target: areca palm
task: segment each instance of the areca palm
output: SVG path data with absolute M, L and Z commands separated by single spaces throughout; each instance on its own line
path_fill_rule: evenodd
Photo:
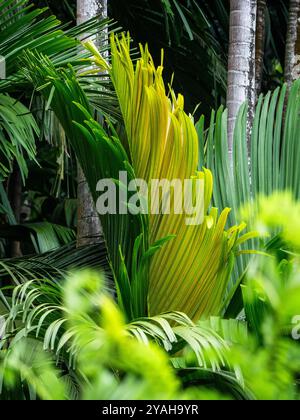
M 162 66 L 155 69 L 153 61 L 147 49 L 141 52 L 142 57 L 134 70 L 130 62 L 128 53 L 129 49 L 128 39 L 124 38 L 120 41 L 112 39 L 112 60 L 111 75 L 120 103 L 127 131 L 131 160 L 137 176 L 148 181 L 152 179 L 187 179 L 194 177 L 202 179 L 204 183 L 204 222 L 199 226 L 186 226 L 184 222 L 185 216 L 150 216 L 149 225 L 150 241 L 154 242 L 169 233 L 177 236 L 154 256 L 150 269 L 149 312 L 156 313 L 170 308 L 185 311 L 195 320 L 204 314 L 218 313 L 222 308 L 222 303 L 234 261 L 234 252 L 243 239 L 238 239 L 239 233 L 244 229 L 243 225 L 233 227 L 228 232 L 224 232 L 225 223 L 230 210 L 225 208 L 218 219 L 217 209 L 208 210 L 213 188 L 210 171 L 197 172 L 198 162 L 198 141 L 192 119 L 183 111 L 184 101 L 180 94 L 177 99 L 172 91 L 170 101 L 166 95 L 162 78 Z M 177 255 L 178 264 L 186 268 L 181 271 L 179 266 L 174 265 L 173 255 Z M 140 120 L 135 119 L 139 109 Z M 146 109 L 154 109 L 149 114 Z M 211 264 L 213 258 L 216 264 Z
M 223 310 L 223 301 L 238 248 L 249 235 L 238 237 L 245 226 L 241 225 L 224 231 L 229 209 L 224 210 L 218 219 L 216 208 L 208 212 L 212 191 L 212 179 L 210 171 L 197 172 L 198 147 L 197 136 L 192 119 L 183 111 L 183 98 L 172 93 L 170 100 L 166 95 L 162 75 L 162 68 L 155 69 L 152 59 L 147 49 L 143 51 L 135 67 L 132 63 L 129 52 L 129 38 L 123 37 L 121 41 L 112 37 L 112 68 L 108 67 L 94 47 L 89 45 L 95 55 L 95 62 L 110 72 L 119 100 L 127 133 L 127 139 L 123 144 L 114 131 L 110 137 L 91 117 L 88 101 L 71 71 L 57 72 L 46 58 L 29 56 L 25 61 L 30 70 L 30 78 L 36 87 L 47 82 L 47 88 L 43 92 L 47 96 L 52 89 L 51 105 L 62 123 L 75 150 L 96 201 L 97 197 L 96 186 L 98 180 L 110 176 L 114 179 L 118 178 L 119 171 L 127 171 L 130 180 L 137 176 L 147 180 L 152 178 L 183 179 L 198 178 L 204 181 L 204 222 L 198 226 L 186 226 L 183 215 L 158 216 L 106 215 L 101 218 L 109 256 L 116 281 L 119 300 L 129 319 L 148 314 L 154 315 L 170 310 L 183 310 L 195 320 L 205 314 L 218 313 Z M 183 273 L 173 265 L 175 255 L 185 261 Z M 136 122 L 137 108 L 140 118 Z M 67 108 L 65 102 L 71 104 Z M 150 263 L 149 258 L 154 255 Z

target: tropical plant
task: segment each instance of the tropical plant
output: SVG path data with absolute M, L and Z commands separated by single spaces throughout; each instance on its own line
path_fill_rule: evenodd
M 39 133 L 38 127 L 33 117 L 25 106 L 18 101 L 9 96 L 0 93 L 0 122 L 1 126 L 0 135 L 0 156 L 1 160 L 0 167 L 0 182 L 3 181 L 12 170 L 12 164 L 15 158 L 18 163 L 24 180 L 28 173 L 28 168 L 26 162 L 26 158 L 35 159 L 36 151 L 35 141 L 36 137 Z
M 82 271 L 71 275 L 63 287 L 56 285 L 56 290 L 60 290 L 62 306 L 65 316 L 66 331 L 55 345 L 63 321 L 59 319 L 51 324 L 45 334 L 44 349 L 56 349 L 59 370 L 54 370 L 49 353 L 43 353 L 37 343 L 27 337 L 36 331 L 35 319 L 40 311 L 43 318 L 52 314 L 43 311 L 43 304 L 35 304 L 43 295 L 50 302 L 52 294 L 58 296 L 52 283 L 31 281 L 15 290 L 11 316 L 21 311 L 28 330 L 20 330 L 8 348 L 0 353 L 6 364 L 1 366 L 3 375 L 2 395 L 19 395 L 22 383 L 25 398 L 37 396 L 44 399 L 144 399 L 159 398 L 178 399 L 221 399 L 227 396 L 236 399 L 299 399 L 297 380 L 300 368 L 299 349 L 299 318 L 298 312 L 300 287 L 299 278 L 299 205 L 289 193 L 260 197 L 255 207 L 245 206 L 243 212 L 245 219 L 255 219 L 258 228 L 271 232 L 279 229 L 284 243 L 287 259 L 278 258 L 276 246 L 271 252 L 274 257 L 262 256 L 253 261 L 242 289 L 247 321 L 221 319 L 215 316 L 199 323 L 202 333 L 206 332 L 208 341 L 201 351 L 202 362 L 209 363 L 200 367 L 197 352 L 191 347 L 187 347 L 182 355 L 170 351 L 170 340 L 177 327 L 170 328 L 157 317 L 126 324 L 122 313 L 103 290 L 104 280 L 96 272 Z M 71 355 L 76 353 L 76 367 L 67 374 L 60 357 L 67 342 L 69 342 Z M 238 380 L 227 371 L 212 371 L 209 367 L 212 361 L 217 361 L 221 354 L 227 366 L 234 366 Z M 225 347 L 216 346 L 222 336 Z M 169 354 L 170 365 L 166 359 L 166 350 Z M 170 366 L 177 370 L 176 378 Z M 38 328 L 43 328 L 42 322 L 38 322 Z M 217 341 L 213 342 L 213 330 Z M 24 381 L 18 381 L 21 373 Z M 49 382 L 44 380 L 49 374 Z M 218 354 L 212 354 L 218 348 Z M 51 308 L 53 313 L 57 308 Z
M 270 257 L 258 259 L 251 264 L 247 277 L 247 282 L 242 286 L 242 290 L 246 315 L 250 328 L 257 337 L 249 342 L 248 351 L 237 349 L 237 353 L 233 352 L 232 357 L 237 357 L 245 378 L 259 399 L 299 399 L 298 377 L 300 368 L 299 347 L 299 303 L 300 293 L 299 270 L 299 252 L 300 248 L 299 235 L 299 204 L 290 192 L 278 192 L 267 196 L 259 196 L 255 206 L 244 206 L 242 212 L 247 221 L 251 219 L 263 231 L 267 231 L 271 235 L 277 232 L 276 240 L 269 249 Z M 250 358 L 253 360 L 256 371 L 256 375 L 249 371 L 246 361 Z M 265 387 L 265 381 L 273 385 Z
M 65 72 L 57 73 L 47 58 L 28 56 L 24 61 L 31 70 L 29 76 L 36 87 L 48 81 L 48 88 L 43 90 L 45 95 L 49 95 L 50 83 L 56 88 L 51 100 L 51 106 L 61 121 L 73 145 L 96 201 L 96 185 L 99 179 L 104 179 L 108 174 L 117 180 L 120 171 L 127 171 L 129 180 L 134 175 L 147 181 L 151 179 L 188 179 L 195 176 L 204 181 L 204 214 L 207 213 L 212 191 L 212 179 L 209 171 L 197 172 L 198 147 L 197 136 L 192 120 L 184 113 L 182 95 L 177 100 L 172 92 L 170 101 L 165 93 L 160 67 L 156 70 L 147 49 L 142 51 L 135 70 L 129 55 L 129 38 L 124 36 L 121 41 L 112 37 L 112 65 L 111 70 L 91 43 L 89 47 L 95 54 L 95 62 L 103 69 L 109 70 L 118 96 L 125 123 L 127 138 L 123 143 L 115 135 L 110 139 L 101 127 L 91 119 L 88 102 L 75 79 L 75 74 Z M 219 219 L 214 208 L 201 225 L 195 226 L 186 226 L 184 216 L 150 216 L 149 221 L 146 216 L 106 215 L 101 220 L 110 258 L 116 279 L 119 301 L 130 306 L 126 310 L 128 319 L 148 314 L 147 291 L 149 286 L 149 311 L 153 315 L 170 310 L 183 310 L 195 320 L 204 314 L 210 314 L 222 311 L 223 299 L 229 280 L 234 260 L 234 254 L 245 237 L 238 237 L 245 225 L 236 226 L 225 233 L 224 228 L 229 210 L 224 210 Z M 186 272 L 177 277 L 172 254 L 186 258 Z M 149 264 L 149 257 L 162 246 L 167 239 L 169 243 L 152 259 L 148 284 L 145 263 Z M 197 278 L 193 275 L 199 270 L 187 261 L 197 261 L 202 267 Z M 187 290 L 193 291 L 193 300 L 186 294 Z M 137 109 L 143 117 L 136 121 Z M 81 147 L 83 135 L 86 139 L 85 147 Z M 174 288 L 176 283 L 176 293 L 165 293 Z M 67 101 L 71 104 L 68 108 L 63 104 Z M 189 243 L 189 252 L 187 252 L 185 243 Z M 176 152 L 171 154 L 170 145 Z M 178 235 L 173 240 L 169 235 Z M 212 254 L 215 262 L 212 267 Z M 182 155 L 182 161 L 176 157 Z
M 199 138 L 200 150 L 200 167 L 205 166 L 212 171 L 216 185 L 213 195 L 213 201 L 214 205 L 221 208 L 226 204 L 233 208 L 228 220 L 231 224 L 239 222 L 239 210 L 242 205 L 249 202 L 255 203 L 256 198 L 261 194 L 269 195 L 277 191 L 291 190 L 295 198 L 299 198 L 298 169 L 299 165 L 298 140 L 297 142 L 299 105 L 299 80 L 292 85 L 288 98 L 287 108 L 284 107 L 287 89 L 286 85 L 266 95 L 260 95 L 256 108 L 249 147 L 245 142 L 247 122 L 247 103 L 243 104 L 239 111 L 235 127 L 233 142 L 233 166 L 231 167 L 228 157 L 227 110 L 222 107 L 212 112 L 208 130 L 203 115 L 196 125 Z M 250 260 L 246 255 L 237 262 L 236 279 L 241 278 Z M 251 241 L 246 248 L 258 249 L 259 243 Z M 239 302 L 237 311 L 241 310 L 241 298 Z
M 227 51 L 228 39 L 229 15 L 228 1 L 217 0 L 212 2 L 201 1 L 163 0 L 152 2 L 148 0 L 131 0 L 121 4 L 116 0 L 110 0 L 108 3 L 109 15 L 120 23 L 125 30 L 129 30 L 136 43 L 148 43 L 155 61 L 159 62 L 161 49 L 165 49 L 165 80 L 169 81 L 174 73 L 174 88 L 180 92 L 184 89 L 187 110 L 191 112 L 200 104 L 201 112 L 209 112 L 210 108 L 218 106 L 226 98 Z M 149 32 L 146 28 L 149 24 L 154 30 Z
M 83 77 L 70 68 L 57 71 L 49 59 L 41 55 L 28 52 L 23 58 L 23 73 L 46 98 L 50 96 L 48 103 L 56 114 L 72 144 L 96 201 L 96 183 L 108 175 L 117 180 L 120 171 L 126 171 L 129 179 L 134 179 L 136 175 L 147 180 L 157 177 L 188 179 L 194 176 L 204 182 L 203 202 L 206 217 L 201 225 L 186 226 L 183 216 L 150 217 L 146 215 L 108 214 L 101 218 L 110 264 L 114 277 L 119 305 L 126 319 L 128 333 L 141 341 L 154 340 L 170 353 L 180 351 L 188 346 L 196 356 L 198 366 L 218 372 L 226 363 L 227 344 L 217 334 L 203 326 L 196 326 L 190 318 L 197 319 L 202 315 L 222 312 L 224 298 L 238 246 L 250 235 L 238 237 L 245 225 L 236 226 L 225 233 L 224 228 L 229 210 L 225 210 L 218 220 L 217 209 L 208 212 L 212 191 L 212 179 L 209 171 L 197 172 L 198 145 L 196 132 L 191 118 L 183 112 L 183 97 L 176 98 L 172 91 L 170 100 L 166 95 L 160 67 L 156 70 L 147 48 L 141 51 L 141 57 L 134 68 L 130 55 L 129 37 L 112 38 L 112 68 L 108 66 L 93 44 L 87 44 L 94 54 L 95 64 L 109 71 L 118 96 L 127 134 L 126 138 L 119 137 L 112 126 L 107 126 L 108 134 L 92 117 L 90 105 L 76 77 Z M 79 357 L 73 330 L 66 329 L 68 310 L 62 304 L 62 287 L 51 278 L 43 276 L 21 284 L 14 289 L 10 308 L 6 322 L 6 335 L 3 346 L 11 336 L 18 338 L 35 335 L 42 338 L 46 349 L 55 351 L 59 363 L 71 364 Z M 182 283 L 174 297 L 170 293 L 174 283 L 167 270 L 173 269 L 169 264 L 177 253 L 182 251 L 182 259 L 186 260 L 187 271 L 184 275 L 186 286 Z M 161 302 L 156 283 L 165 277 L 171 299 Z M 197 293 L 189 306 L 181 303 L 192 282 Z M 194 273 L 190 261 L 198 261 L 204 264 L 198 281 L 194 281 Z M 133 123 L 137 107 L 145 117 L 144 124 L 137 124 L 135 132 Z M 183 251 L 182 243 L 184 235 L 188 235 L 193 258 Z M 166 269 L 160 271 L 158 262 L 154 258 L 160 254 L 167 262 Z M 143 160 L 152 163 L 146 172 L 141 164 Z M 154 140 L 156 145 L 153 150 L 153 157 L 149 154 L 150 144 Z M 148 127 L 149 131 L 143 145 L 142 135 Z M 166 154 L 160 155 L 160 143 L 164 146 Z M 176 244 L 168 249 L 165 244 L 170 241 Z M 169 148 L 172 143 L 176 153 L 172 154 Z M 182 276 L 178 269 L 178 284 Z M 146 120 L 148 113 L 154 120 Z M 155 158 L 158 165 L 155 169 Z M 139 94 L 138 86 L 142 87 Z M 183 308 L 187 314 L 182 313 Z
M 0 3 L 0 54 L 5 60 L 6 74 L 5 79 L 0 80 L 0 147 L 1 233 L 1 254 L 15 256 L 27 251 L 43 252 L 74 240 L 74 231 L 63 227 L 57 211 L 51 218 L 40 211 L 36 218 L 36 208 L 30 210 L 30 217 L 26 221 L 31 222 L 24 226 L 20 216 L 22 204 L 26 201 L 30 207 L 41 206 L 46 194 L 51 202 L 53 196 L 61 196 L 66 203 L 70 193 L 69 180 L 65 181 L 67 191 L 61 191 L 64 179 L 70 175 L 70 164 L 68 164 L 69 148 L 63 130 L 51 111 L 46 101 L 41 100 L 41 96 L 34 91 L 20 71 L 19 58 L 23 51 L 39 51 L 49 55 L 55 66 L 67 66 L 71 64 L 79 71 L 83 71 L 87 64 L 86 60 L 89 54 L 81 45 L 78 37 L 93 39 L 101 33 L 107 33 L 114 28 L 109 20 L 96 17 L 75 28 L 67 29 L 53 15 L 49 15 L 47 8 L 33 8 L 29 1 L 17 0 L 10 0 Z M 95 74 L 90 77 L 81 77 L 81 83 L 94 109 L 104 114 L 108 113 L 113 118 L 118 116 L 117 104 L 109 82 L 103 75 Z M 36 181 L 33 190 L 26 188 L 23 200 L 19 197 L 19 204 L 16 208 L 8 202 L 16 195 L 21 195 L 23 186 L 28 178 L 28 167 L 31 167 L 30 179 L 35 169 L 37 178 L 46 175 L 44 154 L 47 153 L 47 164 L 52 161 L 54 165 L 48 169 L 57 171 L 53 176 L 53 183 L 50 185 L 49 171 L 47 175 L 47 185 L 51 191 L 42 196 Z M 10 244 L 23 242 L 23 249 L 16 253 L 10 250 Z M 100 48 L 106 54 L 109 46 L 104 42 Z M 68 228 L 75 228 L 77 221 L 75 220 Z M 48 142 L 54 147 L 50 153 Z M 44 168 L 38 173 L 38 164 Z M 38 138 L 47 142 L 38 142 Z M 37 166 L 33 171 L 34 166 L 31 161 Z M 32 245 L 26 246 L 32 240 Z
M 166 353 L 154 343 L 139 341 L 132 338 L 134 327 L 138 333 L 138 327 L 131 326 L 132 332 L 124 322 L 123 315 L 113 302 L 103 291 L 103 278 L 94 272 L 89 271 L 70 275 L 63 292 L 69 335 L 73 340 L 73 344 L 77 349 L 77 369 L 72 378 L 63 374 L 54 364 L 49 353 L 42 351 L 39 342 L 19 337 L 7 350 L 0 352 L 0 377 L 2 376 L 2 390 L 8 395 L 18 395 L 19 383 L 23 384 L 24 396 L 30 394 L 32 398 L 36 396 L 43 399 L 119 399 L 205 399 L 221 399 L 226 398 L 217 392 L 194 387 L 184 390 L 169 363 Z M 207 349 L 203 348 L 203 358 Z
M 300 366 L 297 339 L 297 314 L 299 298 L 299 206 L 294 200 L 299 198 L 298 173 L 298 146 L 299 82 L 293 84 L 285 110 L 286 85 L 259 98 L 251 134 L 251 142 L 246 142 L 249 125 L 247 104 L 242 105 L 236 120 L 233 138 L 233 165 L 228 156 L 228 112 L 222 108 L 212 113 L 208 130 L 203 115 L 195 128 L 193 117 L 185 113 L 183 95 L 176 96 L 171 85 L 167 90 L 163 78 L 163 53 L 160 66 L 156 67 L 147 47 L 140 47 L 140 54 L 132 55 L 130 35 L 111 36 L 111 55 L 107 44 L 99 52 L 89 37 L 99 38 L 109 23 L 106 19 L 96 29 L 97 19 L 70 31 L 58 26 L 58 22 L 27 7 L 27 2 L 8 0 L 0 9 L 1 36 L 8 65 L 8 78 L 0 82 L 0 111 L 4 115 L 0 154 L 6 159 L 0 170 L 5 181 L 0 184 L 1 212 L 0 235 L 14 241 L 32 242 L 33 255 L 0 260 L 0 394 L 3 399 L 168 398 L 223 398 L 224 394 L 235 399 L 299 399 L 297 384 Z M 47 192 L 48 185 L 57 195 L 64 175 L 66 158 L 69 154 L 79 160 L 95 202 L 99 201 L 100 180 L 111 178 L 116 195 L 123 197 L 113 213 L 100 214 L 104 237 L 98 245 L 75 249 L 74 238 L 76 201 L 64 190 L 56 201 Z M 163 18 L 169 24 L 167 36 L 173 45 L 195 38 L 200 21 L 202 50 L 209 47 L 207 66 L 220 46 L 215 39 L 229 20 L 219 20 L 229 9 L 218 1 L 211 5 L 171 0 L 159 2 L 166 14 Z M 130 191 L 126 199 L 123 194 L 127 187 L 119 178 L 120 173 L 136 185 L 141 178 L 150 186 L 152 180 L 193 180 L 192 199 L 204 213 L 164 214 L 148 214 L 144 206 L 153 207 L 152 191 Z M 33 205 L 30 220 L 21 225 L 9 189 L 16 176 L 16 168 L 27 181 L 26 198 Z M 39 190 L 34 181 L 36 162 L 43 166 L 47 184 Z M 265 252 L 251 260 L 247 254 L 257 253 L 258 237 L 267 234 L 268 241 L 261 241 Z M 48 160 L 49 146 L 35 141 L 39 137 L 57 145 Z M 170 207 L 183 200 L 170 190 Z M 225 69 L 226 55 L 224 51 L 218 65 Z M 51 215 L 44 217 L 44 209 L 49 203 Z M 76 39 L 80 34 L 90 41 L 81 43 Z M 253 231 L 243 234 L 246 227 L 245 219 Z M 13 36 L 24 34 L 25 44 Z M 0 251 L 4 256 L 6 243 L 0 243 Z M 290 189 L 291 195 L 273 192 Z M 208 27 L 207 12 L 214 25 Z M 267 14 L 265 24 L 268 32 L 270 23 Z M 36 36 L 41 29 L 43 43 Z M 215 96 L 221 85 L 214 84 Z M 59 177 L 53 174 L 59 164 Z M 186 222 L 193 216 L 195 225 Z M 183 25 L 178 31 L 178 19 Z M 88 267 L 98 271 L 83 271 Z
M 165 80 L 170 80 L 173 73 L 175 74 L 173 85 L 176 91 L 185 92 L 186 109 L 192 113 L 198 104 L 198 113 L 209 115 L 212 107 L 216 109 L 221 105 L 226 103 L 229 36 L 230 0 L 172 0 L 152 2 L 148 0 L 129 0 L 121 4 L 118 0 L 109 0 L 109 16 L 117 20 L 125 30 L 129 30 L 135 42 L 148 43 L 155 61 L 159 61 L 161 48 L 165 49 Z M 258 90 L 257 95 L 282 85 L 285 53 L 289 0 L 268 0 L 265 17 L 265 38 L 262 42 L 263 58 L 261 52 L 257 50 L 256 61 L 261 60 L 263 69 L 262 79 L 259 69 L 256 73 L 261 80 L 262 90 Z M 263 2 L 258 0 L 258 6 Z M 149 24 L 153 30 L 148 30 Z M 259 27 L 256 32 L 261 32 Z
M 29 92 L 29 98 L 24 98 L 24 93 L 28 87 L 26 80 L 19 72 L 19 58 L 24 50 L 32 50 L 41 52 L 50 56 L 55 66 L 64 66 L 71 64 L 76 68 L 83 69 L 86 65 L 87 52 L 82 48 L 78 37 L 89 37 L 93 39 L 98 32 L 105 30 L 110 23 L 108 19 L 100 21 L 97 16 L 83 24 L 68 30 L 53 16 L 45 16 L 46 9 L 32 8 L 32 4 L 27 0 L 10 0 L 2 3 L 0 9 L 0 54 L 5 60 L 6 78 L 0 80 L 1 103 L 0 107 L 1 117 L 1 170 L 0 174 L 2 179 L 8 174 L 13 158 L 17 159 L 24 179 L 27 173 L 27 168 L 22 151 L 26 152 L 29 158 L 35 158 L 35 136 L 40 133 L 28 107 L 5 95 L 13 91 L 15 95 L 22 97 L 28 102 L 31 109 L 32 99 L 30 95 L 34 92 Z M 83 85 L 92 103 L 96 92 L 101 101 L 101 111 L 105 113 L 109 110 L 110 115 L 116 115 L 114 101 L 107 82 L 100 74 L 92 78 L 81 78 Z M 102 51 L 107 51 L 107 45 L 102 44 Z M 94 105 L 98 108 L 100 102 Z

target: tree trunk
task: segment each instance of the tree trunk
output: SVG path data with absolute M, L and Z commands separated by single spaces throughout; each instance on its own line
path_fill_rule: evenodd
M 77 247 L 86 245 L 90 245 L 101 242 L 101 235 L 102 231 L 100 222 L 99 217 L 96 211 L 94 203 L 90 192 L 89 187 L 79 163 L 78 162 L 77 171 L 77 180 L 78 184 L 77 191 L 78 208 L 77 215 Z
M 299 77 L 300 59 L 300 33 L 299 22 L 300 0 L 290 0 L 289 15 L 288 27 L 287 32 L 286 43 L 285 66 L 285 80 L 288 85 L 289 90 L 294 80 L 295 81 Z
M 89 188 L 88 184 L 84 176 L 83 172 L 78 162 L 77 178 L 78 180 L 78 188 L 77 192 L 78 202 L 77 242 L 77 246 L 89 245 L 97 243 L 101 241 L 101 237 L 102 231 L 99 218 L 97 214 Z M 97 15 L 102 15 L 104 19 L 107 15 L 107 0 L 77 0 L 77 24 L 82 23 Z
M 97 15 L 102 15 L 103 18 L 108 16 L 107 15 L 107 0 L 77 0 L 77 24 L 81 24 Z
M 264 61 L 265 34 L 266 12 L 266 0 L 257 0 L 257 13 L 256 36 L 256 42 L 255 51 L 256 49 L 255 59 L 256 65 L 255 70 L 256 92 L 256 97 L 260 96 L 262 84 L 263 69 Z
M 255 41 L 256 19 L 256 0 L 230 0 L 230 23 L 229 46 L 228 77 L 227 97 L 228 117 L 228 137 L 229 157 L 231 165 L 233 164 L 232 158 L 233 148 L 233 136 L 235 123 L 239 108 L 246 101 L 248 101 L 247 136 L 247 142 L 249 143 L 251 130 L 254 114 L 256 96 L 255 93 Z
M 8 184 L 8 196 L 12 210 L 13 210 L 15 217 L 17 223 L 20 223 L 21 210 L 22 202 L 22 179 L 21 175 L 20 170 L 16 161 L 14 161 L 13 170 L 9 177 Z M 13 258 L 22 256 L 21 245 L 19 241 L 12 241 L 10 247 L 10 256 Z

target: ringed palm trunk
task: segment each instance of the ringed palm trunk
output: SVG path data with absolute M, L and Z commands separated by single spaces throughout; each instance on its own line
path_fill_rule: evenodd
M 78 164 L 77 175 L 78 189 L 77 187 L 78 207 L 77 240 L 77 246 L 89 245 L 100 242 L 102 230 L 89 187 L 79 163 Z M 104 19 L 107 15 L 107 0 L 77 0 L 77 24 L 80 24 L 88 20 L 97 15 L 102 15 Z
M 294 81 L 300 77 L 300 27 L 299 20 L 300 4 L 300 0 L 290 0 L 289 15 L 286 43 L 285 66 L 285 80 L 288 85 L 288 89 L 290 89 L 291 85 Z
M 22 179 L 20 171 L 16 161 L 14 161 L 12 174 L 11 172 L 8 182 L 8 195 L 12 210 L 13 210 L 15 217 L 17 223 L 20 223 L 21 214 L 22 198 Z M 20 241 L 12 241 L 11 246 L 11 252 L 10 254 L 12 258 L 18 257 L 22 257 L 21 245 Z
M 255 75 L 256 93 L 257 98 L 261 92 L 262 81 L 264 58 L 265 35 L 266 13 L 266 0 L 257 0 L 257 12 L 256 35 L 256 43 L 255 48 L 256 52 L 255 55 Z
M 256 0 L 230 0 L 230 23 L 229 46 L 228 77 L 227 97 L 228 119 L 228 144 L 230 161 L 232 166 L 233 142 L 234 126 L 239 109 L 242 103 L 248 100 L 248 107 L 247 141 L 249 142 L 251 129 L 254 113 L 256 95 L 255 94 L 255 41 L 256 19 Z

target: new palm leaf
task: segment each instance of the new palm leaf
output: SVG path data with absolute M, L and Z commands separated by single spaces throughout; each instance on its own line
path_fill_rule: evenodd
M 224 365 L 224 343 L 218 336 L 195 325 L 185 314 L 177 312 L 169 312 L 173 307 L 171 303 L 162 308 L 169 313 L 161 315 L 150 306 L 150 313 L 158 316 L 149 317 L 148 298 L 149 263 L 155 254 L 162 251 L 165 242 L 171 239 L 168 231 L 172 224 L 166 224 L 164 228 L 157 224 L 159 230 L 156 234 L 152 229 L 154 219 L 145 215 L 117 214 L 101 215 L 101 221 L 110 263 L 114 275 L 118 296 L 118 303 L 128 323 L 128 330 L 134 336 L 143 341 L 152 339 L 164 346 L 167 351 L 177 352 L 187 344 L 193 349 L 200 366 L 206 366 L 206 359 L 203 355 L 205 349 L 210 348 L 209 365 L 214 369 L 220 369 L 220 365 Z M 80 162 L 95 200 L 97 199 L 96 186 L 99 180 L 109 177 L 113 179 L 117 179 L 119 171 L 127 171 L 129 180 L 136 176 L 132 158 L 128 154 L 129 143 L 122 145 L 113 127 L 107 127 L 107 132 L 93 119 L 89 103 L 72 68 L 57 70 L 46 57 L 29 53 L 23 60 L 27 76 L 37 89 L 41 89 L 65 130 Z M 203 234 L 207 249 L 211 249 L 214 258 L 213 246 L 209 241 L 215 241 L 219 246 L 216 252 L 216 259 L 220 253 L 224 254 L 228 249 L 232 250 L 230 261 L 219 259 L 216 264 L 219 269 L 222 261 L 228 265 L 224 271 L 219 270 L 219 283 L 222 287 L 227 284 L 231 266 L 234 258 L 234 244 L 238 245 L 237 236 L 242 226 L 224 233 L 221 228 L 227 217 L 228 210 L 217 220 L 217 211 L 213 210 L 206 218 L 200 234 Z M 67 330 L 66 336 L 60 334 L 61 326 L 64 322 L 59 313 L 58 319 L 52 323 L 46 331 L 44 339 L 46 348 L 51 343 L 52 348 L 57 341 L 66 344 L 66 338 L 71 339 Z M 202 199 L 208 209 L 212 188 L 212 179 L 208 170 L 193 176 L 202 177 L 206 184 Z M 211 308 L 215 299 L 222 303 L 220 287 L 216 290 L 208 290 L 205 299 Z M 177 113 L 187 124 L 189 130 L 194 130 L 189 118 L 183 111 L 183 104 L 179 102 Z M 185 308 L 193 315 L 199 312 L 199 301 Z M 42 326 L 49 308 L 45 307 L 45 314 L 34 310 L 34 314 L 42 317 L 37 323 Z M 200 282 L 209 274 L 209 265 L 207 261 Z M 155 272 L 152 265 L 150 272 L 151 287 Z M 165 94 L 162 98 L 170 111 L 170 104 Z M 201 245 L 203 237 L 192 243 L 195 247 Z M 170 251 L 164 257 L 174 259 L 175 255 Z M 176 166 L 172 171 L 180 177 L 180 170 Z M 189 265 L 195 263 L 184 256 Z M 178 116 L 174 114 L 174 121 L 179 123 Z M 189 163 L 186 167 L 192 168 L 193 164 Z M 178 224 L 183 219 L 177 217 Z M 159 238 L 159 232 L 165 235 Z M 203 243 L 202 252 L 206 252 Z M 196 252 L 193 257 L 200 257 Z M 152 107 L 149 112 L 155 112 Z M 176 274 L 178 281 L 181 277 Z M 192 291 L 188 290 L 191 298 Z M 177 291 L 182 293 L 182 288 Z
M 145 180 L 149 183 L 154 179 L 180 180 L 201 179 L 204 183 L 203 203 L 205 216 L 203 223 L 189 226 L 185 223 L 186 214 L 150 214 L 149 219 L 149 239 L 151 244 L 168 235 L 176 236 L 154 255 L 150 267 L 149 300 L 149 312 L 153 315 L 170 310 L 183 311 L 194 319 L 198 319 L 201 315 L 216 314 L 220 312 L 234 262 L 235 252 L 246 237 L 237 238 L 245 226 L 240 225 L 224 231 L 230 209 L 226 208 L 218 218 L 217 208 L 209 209 L 212 194 L 213 182 L 211 172 L 205 169 L 201 172 L 197 171 L 198 159 L 198 139 L 192 118 L 184 112 L 184 100 L 181 94 L 177 98 L 172 90 L 167 96 L 162 75 L 162 64 L 156 69 L 147 47 L 141 50 L 141 56 L 134 67 L 130 54 L 130 37 L 123 35 L 121 39 L 111 37 L 112 61 L 111 67 L 106 63 L 91 43 L 86 46 L 94 53 L 95 63 L 109 71 L 117 93 L 127 134 L 130 158 L 136 176 Z

